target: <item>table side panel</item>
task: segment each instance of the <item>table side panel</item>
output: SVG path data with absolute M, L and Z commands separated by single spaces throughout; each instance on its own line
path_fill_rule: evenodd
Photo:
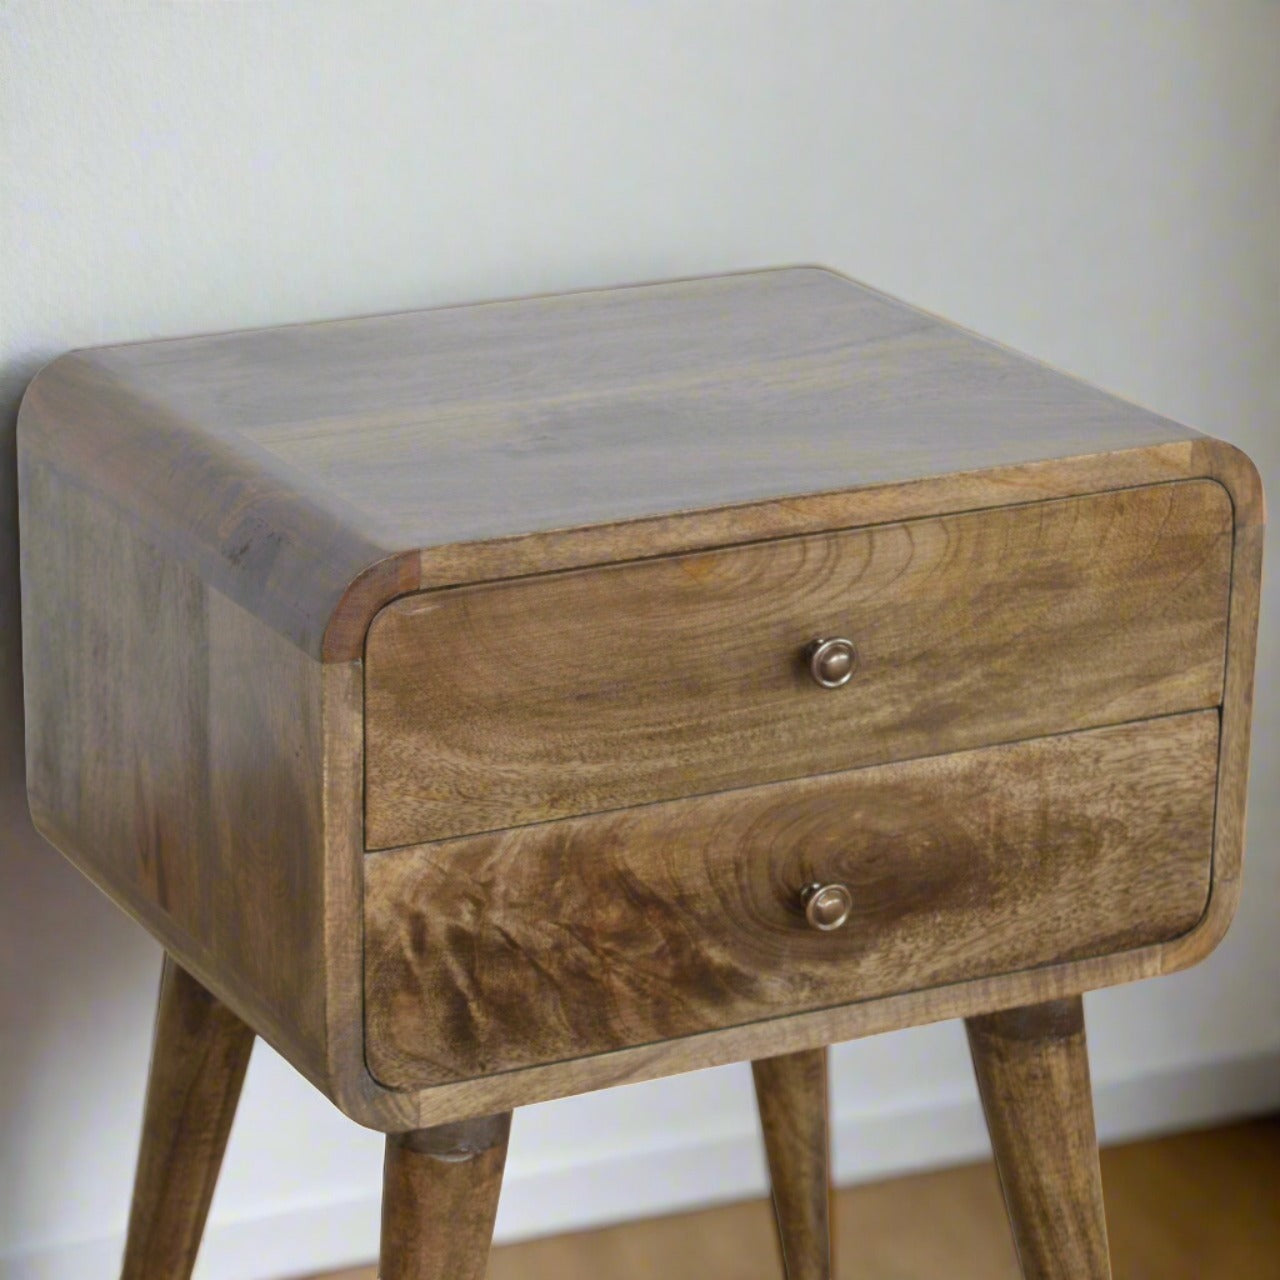
M 366 843 L 385 848 L 1212 706 L 1221 700 L 1233 516 L 1227 491 L 1211 480 L 1194 480 L 805 537 L 406 597 L 382 610 L 369 631 L 366 666 Z M 859 650 L 859 670 L 845 688 L 824 691 L 809 678 L 800 657 L 807 641 L 818 634 L 850 636 Z
M 28 792 L 36 827 L 109 895 L 150 930 L 173 956 L 323 1089 L 327 1088 L 324 927 L 325 896 L 322 666 L 287 639 L 143 540 L 122 516 L 29 451 L 21 455 L 24 655 Z
M 1219 713 L 1213 710 L 655 805 L 371 855 L 366 860 L 366 1056 L 374 1077 L 391 1088 L 416 1088 L 598 1054 L 810 1010 L 1149 946 L 1190 930 L 1204 911 L 1210 880 Z M 814 880 L 841 880 L 853 889 L 854 915 L 838 933 L 818 934 L 809 929 L 798 906 L 800 888 Z

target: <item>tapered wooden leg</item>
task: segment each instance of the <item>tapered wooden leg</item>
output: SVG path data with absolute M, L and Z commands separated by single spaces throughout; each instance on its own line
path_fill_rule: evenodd
M 771 1176 L 776 1222 L 785 1273 L 789 1280 L 830 1280 L 831 1273 L 827 1057 L 825 1048 L 754 1061 L 752 1066 L 758 1105 Z
M 511 1116 L 509 1112 L 485 1118 L 388 1136 L 385 1149 L 380 1280 L 484 1280 L 506 1157 Z
M 254 1040 L 254 1033 L 191 976 L 166 956 L 161 981 L 141 1141 L 121 1280 L 187 1280 L 191 1275 Z
M 1110 1280 L 1111 1274 L 1091 1093 L 1082 1003 L 1078 997 L 968 1019 L 966 1025 L 977 1079 L 1024 1280 Z

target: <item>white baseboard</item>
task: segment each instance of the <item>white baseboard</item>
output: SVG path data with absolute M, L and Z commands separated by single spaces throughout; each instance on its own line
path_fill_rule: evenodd
M 683 1210 L 765 1194 L 766 1177 L 757 1131 L 752 1127 L 715 1142 L 697 1141 L 641 1153 L 619 1150 L 607 1158 L 551 1171 L 527 1171 L 508 1178 L 498 1222 L 498 1239 L 509 1241 Z M 369 1195 L 334 1203 L 311 1204 L 261 1218 L 210 1223 L 202 1251 L 196 1280 L 277 1280 L 366 1262 L 376 1256 L 379 1204 L 372 1188 Z M 1280 1110 L 1280 1055 L 1203 1064 L 1095 1088 L 1095 1108 L 1102 1141 L 1116 1142 Z M 835 1116 L 833 1130 L 835 1177 L 842 1185 L 984 1158 L 989 1151 L 977 1097 L 911 1110 Z M 0 1258 L 0 1280 L 82 1280 L 113 1276 L 117 1271 L 123 1239 L 116 1235 Z

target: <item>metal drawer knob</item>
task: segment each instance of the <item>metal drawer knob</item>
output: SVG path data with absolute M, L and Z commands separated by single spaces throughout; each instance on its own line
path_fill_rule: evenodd
M 806 651 L 809 672 L 816 683 L 825 688 L 837 688 L 847 683 L 853 674 L 857 661 L 856 651 L 850 639 L 838 638 L 817 638 L 811 642 Z
M 814 883 L 802 890 L 801 899 L 808 924 L 816 930 L 826 932 L 841 928 L 849 918 L 853 906 L 851 891 L 843 884 L 822 884 Z

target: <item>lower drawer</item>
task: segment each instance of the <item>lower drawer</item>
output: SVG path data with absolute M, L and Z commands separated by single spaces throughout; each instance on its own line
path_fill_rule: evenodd
M 1219 716 L 1214 710 L 634 808 L 374 854 L 366 858 L 365 985 L 366 1055 L 373 1076 L 389 1087 L 414 1088 L 655 1042 L 773 1017 L 1133 948 L 1173 938 L 1194 926 L 1208 901 Z M 847 885 L 853 908 L 842 928 L 819 933 L 806 921 L 801 891 L 814 882 Z

